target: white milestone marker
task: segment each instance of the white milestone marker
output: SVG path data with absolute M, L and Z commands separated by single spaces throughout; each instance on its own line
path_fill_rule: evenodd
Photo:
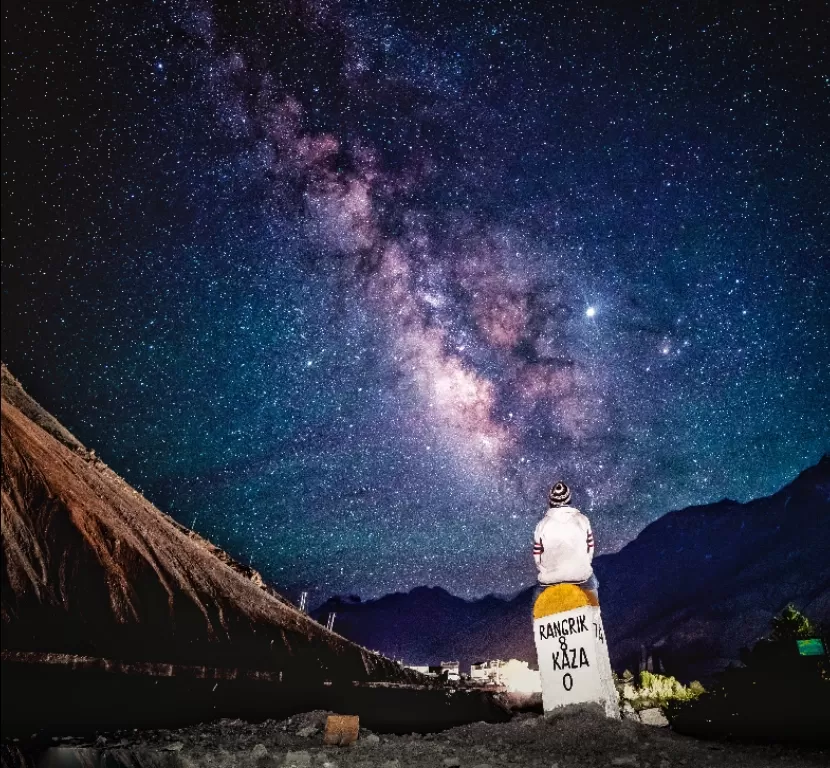
M 563 706 L 580 703 L 598 703 L 603 707 L 608 717 L 619 718 L 618 695 L 613 683 L 610 661 L 599 609 L 594 598 L 576 585 L 563 584 L 550 587 L 541 594 L 534 605 L 534 635 L 541 678 L 544 710 L 548 712 Z

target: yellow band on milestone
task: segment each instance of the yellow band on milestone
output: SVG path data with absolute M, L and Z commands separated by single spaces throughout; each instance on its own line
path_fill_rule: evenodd
M 558 584 L 549 587 L 539 595 L 534 604 L 533 614 L 535 619 L 589 605 L 598 607 L 598 602 L 593 593 L 584 590 L 576 584 Z

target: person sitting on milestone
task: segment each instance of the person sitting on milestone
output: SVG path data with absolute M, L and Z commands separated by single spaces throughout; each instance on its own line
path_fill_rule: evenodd
M 534 534 L 533 555 L 538 573 L 538 584 L 533 601 L 549 586 L 564 583 L 576 584 L 598 598 L 598 582 L 593 572 L 592 563 L 594 552 L 594 540 L 590 522 L 587 517 L 571 505 L 571 491 L 565 483 L 559 481 L 549 490 L 549 508 L 545 516 L 536 526 Z

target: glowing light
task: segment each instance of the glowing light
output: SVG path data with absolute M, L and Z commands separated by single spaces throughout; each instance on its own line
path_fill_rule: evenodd
M 592 306 L 589 306 L 586 310 L 585 314 L 589 318 L 593 318 L 596 314 L 596 308 Z

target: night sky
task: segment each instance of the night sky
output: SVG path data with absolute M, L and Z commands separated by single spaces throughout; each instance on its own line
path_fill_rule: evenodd
M 535 578 L 528 544 L 551 483 L 563 478 L 593 522 L 599 553 L 614 551 L 668 510 L 730 497 L 741 501 L 771 493 L 830 449 L 830 290 L 830 89 L 827 8 L 820 3 L 618 3 L 272 1 L 264 3 L 5 2 L 3 60 L 2 357 L 32 395 L 157 505 L 255 568 L 290 596 L 311 588 L 314 603 L 333 593 L 381 594 L 428 583 L 467 597 L 514 592 Z

